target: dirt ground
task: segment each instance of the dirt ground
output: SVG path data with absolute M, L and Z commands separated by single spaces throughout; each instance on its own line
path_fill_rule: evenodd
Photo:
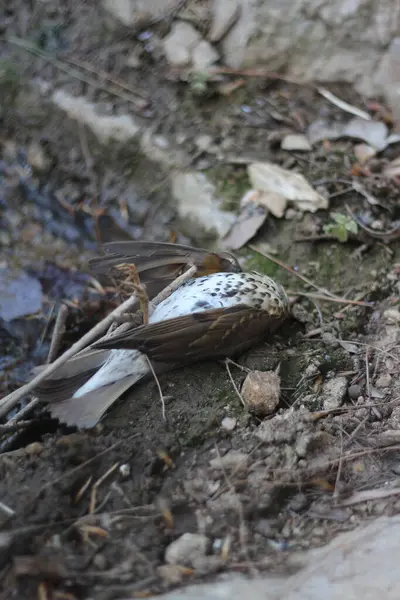
M 295 553 L 325 544 L 339 532 L 357 527 L 363 521 L 400 512 L 400 500 L 395 493 L 399 472 L 400 374 L 399 318 L 400 240 L 382 240 L 364 233 L 344 243 L 333 240 L 294 241 L 296 237 L 315 236 L 330 219 L 329 212 L 295 213 L 290 220 L 269 218 L 255 240 L 268 245 L 268 251 L 318 286 L 318 290 L 249 248 L 238 253 L 245 267 L 272 275 L 284 284 L 293 300 L 292 315 L 274 337 L 237 360 L 241 367 L 215 363 L 198 365 L 159 377 L 168 417 L 164 422 L 157 383 L 147 381 L 126 394 L 95 429 L 83 433 L 60 425 L 40 406 L 22 431 L 0 430 L 0 599 L 23 598 L 58 599 L 146 597 L 189 582 L 212 580 L 221 572 L 289 572 L 296 568 Z M 118 297 L 111 293 L 104 296 L 87 273 L 86 260 L 96 252 L 98 239 L 149 239 L 201 243 L 183 233 L 165 181 L 165 174 L 132 148 L 100 148 L 90 134 L 47 105 L 40 105 L 26 82 L 39 79 L 113 108 L 114 114 L 133 113 L 161 136 L 184 134 L 188 166 L 207 171 L 234 210 L 247 183 L 244 166 L 228 164 L 196 151 L 196 136 L 210 134 L 215 143 L 232 136 L 235 154 L 275 162 L 286 168 L 298 168 L 314 186 L 322 185 L 330 198 L 330 212 L 345 212 L 346 202 L 359 215 L 389 231 L 399 217 L 399 182 L 382 177 L 382 167 L 399 154 L 398 144 L 377 155 L 371 172 L 358 174 L 364 190 L 378 200 L 375 205 L 345 183 L 355 175 L 354 140 L 339 140 L 319 145 L 307 154 L 283 152 L 276 143 L 286 132 L 299 132 L 318 117 L 339 118 L 342 112 L 309 88 L 253 77 L 229 96 L 215 95 L 212 81 L 206 95 L 198 99 L 189 83 L 167 67 L 154 48 L 145 50 L 135 34 L 108 29 L 91 3 L 39 3 L 32 12 L 25 2 L 13 2 L 1 9 L 4 34 L 39 43 L 44 50 L 65 59 L 88 62 L 121 78 L 130 88 L 140 90 L 147 100 L 136 106 L 96 89 L 10 42 L 0 41 L 8 85 L 2 113 L 0 176 L 1 264 L 10 269 L 22 268 L 41 283 L 46 295 L 40 315 L 0 323 L 2 396 L 26 382 L 31 368 L 46 361 L 57 303 L 66 300 L 70 311 L 60 353 L 114 307 Z M 266 371 L 280 367 L 281 399 L 275 412 L 262 421 L 244 408 L 231 380 L 240 389 L 248 369 Z M 170 565 L 165 555 L 183 534 L 200 534 L 202 547 L 182 547 Z M 125 69 L 123 58 L 134 44 L 141 47 L 141 69 Z M 340 97 L 367 110 L 367 101 L 338 86 Z M 356 303 L 320 300 L 324 290 Z M 47 163 L 35 170 L 35 143 Z M 368 499 L 357 494 L 370 491 Z

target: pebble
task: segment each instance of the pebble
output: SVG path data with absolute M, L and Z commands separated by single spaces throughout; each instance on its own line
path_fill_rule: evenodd
M 392 378 L 390 374 L 384 374 L 380 376 L 379 377 L 375 383 L 375 387 L 381 389 L 386 388 L 390 386 L 392 381 Z
M 237 470 L 244 468 L 247 464 L 249 459 L 248 455 L 242 452 L 234 450 L 231 450 L 223 456 L 218 456 L 217 458 L 211 459 L 209 463 L 212 468 L 220 469 Z
M 234 430 L 237 424 L 237 420 L 235 418 L 227 417 L 226 417 L 222 420 L 221 425 L 221 426 L 224 430 L 229 431 L 229 432 Z
M 324 400 L 323 403 L 324 410 L 329 410 L 334 409 L 340 407 L 343 403 L 344 397 L 346 393 L 347 389 L 347 381 L 346 377 L 335 377 L 329 380 L 324 383 L 322 392 Z
M 361 394 L 362 390 L 361 386 L 357 384 L 349 386 L 348 390 L 348 394 L 351 399 L 356 400 L 358 399 Z
M 273 371 L 252 371 L 247 376 L 243 384 L 242 391 L 242 396 L 250 411 L 260 417 L 266 416 L 272 413 L 275 409 L 279 402 L 280 388 L 280 377 Z
M 193 567 L 197 559 L 206 555 L 210 545 L 210 542 L 207 536 L 195 533 L 185 533 L 171 543 L 167 548 L 165 554 L 165 562 L 171 565 L 179 565 Z

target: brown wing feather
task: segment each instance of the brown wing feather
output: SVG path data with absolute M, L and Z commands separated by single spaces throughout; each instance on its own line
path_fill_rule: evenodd
M 204 249 L 176 244 L 156 242 L 111 242 L 103 246 L 106 256 L 93 258 L 89 262 L 89 267 L 100 273 L 104 273 L 114 266 L 122 263 L 135 264 L 138 272 L 151 271 L 157 268 L 171 267 L 170 277 L 176 274 L 184 266 L 191 263 L 208 270 L 210 268 L 212 272 L 221 271 L 241 271 L 240 267 L 235 258 L 228 253 L 217 254 Z M 169 274 L 161 268 L 159 273 L 154 272 L 150 278 L 159 277 L 161 273 Z
M 245 305 L 241 305 L 225 309 L 215 309 L 183 316 L 148 325 L 144 325 L 136 329 L 99 343 L 95 347 L 99 348 L 128 349 L 136 349 L 148 355 L 153 361 L 163 363 L 184 363 L 232 355 L 248 348 L 261 339 L 269 329 L 273 329 L 276 325 L 276 320 L 272 318 L 264 311 L 251 308 Z
M 88 380 L 104 363 L 109 355 L 109 351 L 94 351 L 90 350 L 72 358 L 64 364 L 47 378 L 39 384 L 35 390 L 35 394 L 41 401 L 52 402 L 58 402 L 68 398 L 74 394 L 76 390 Z

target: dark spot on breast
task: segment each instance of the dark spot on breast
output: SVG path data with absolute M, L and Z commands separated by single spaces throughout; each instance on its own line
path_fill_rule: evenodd
M 214 297 L 218 295 L 217 294 L 216 292 L 212 292 L 210 295 Z
M 226 290 L 222 295 L 223 298 L 230 298 L 236 295 L 237 294 L 237 290 L 236 289 L 232 289 L 230 290 Z
M 198 300 L 193 307 L 193 309 L 211 309 L 212 307 L 208 302 L 203 300 Z

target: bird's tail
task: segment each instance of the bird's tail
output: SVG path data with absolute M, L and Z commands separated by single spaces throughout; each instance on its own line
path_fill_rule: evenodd
M 124 378 L 111 384 L 90 391 L 78 397 L 73 396 L 60 402 L 52 403 L 49 407 L 52 416 L 69 425 L 84 429 L 94 427 L 99 421 L 111 405 L 127 390 L 143 377 L 144 373 L 138 373 Z

